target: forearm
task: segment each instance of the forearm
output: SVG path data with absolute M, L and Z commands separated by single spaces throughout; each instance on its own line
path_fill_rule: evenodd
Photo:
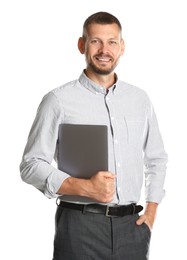
M 107 203 L 112 201 L 115 193 L 115 180 L 116 176 L 113 174 L 109 172 L 98 172 L 93 176 L 89 179 L 82 179 L 71 177 L 68 178 L 64 180 L 62 184 L 57 193 L 57 194 L 62 195 L 75 195 L 87 197 L 94 200 L 99 201 L 97 202 Z
M 149 216 L 153 219 L 153 221 L 155 220 L 158 206 L 158 203 L 151 202 L 147 202 L 146 204 L 145 213 L 143 213 Z
M 65 179 L 59 189 L 57 193 L 57 194 L 62 195 L 75 195 L 89 197 L 89 192 L 88 194 L 89 186 L 89 181 L 85 179 L 81 179 L 72 177 L 68 177 L 70 178 Z
M 22 180 L 27 183 L 32 185 L 44 193 L 45 196 L 49 198 L 56 198 L 57 194 L 56 193 L 60 186 L 63 182 L 69 175 L 57 169 L 48 163 L 40 160 L 36 158 L 34 159 L 28 159 L 26 160 L 23 159 L 20 165 L 20 171 Z

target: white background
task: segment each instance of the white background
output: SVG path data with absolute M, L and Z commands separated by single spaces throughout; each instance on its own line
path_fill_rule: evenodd
M 20 178 L 19 169 L 21 158 L 30 128 L 35 116 L 36 110 L 43 96 L 50 90 L 78 77 L 85 66 L 84 57 L 77 50 L 77 40 L 82 32 L 82 25 L 87 16 L 97 11 L 109 11 L 118 17 L 122 24 L 124 37 L 126 44 L 126 51 L 117 69 L 120 79 L 144 89 L 149 95 L 154 105 L 167 152 L 169 156 L 168 170 L 165 187 L 167 192 L 165 197 L 159 208 L 156 222 L 153 230 L 150 256 L 150 260 L 181 259 L 187 259 L 185 235 L 186 235 L 186 189 L 187 176 L 186 163 L 187 134 L 186 118 L 187 108 L 186 95 L 187 81 L 186 77 L 187 57 L 186 47 L 187 43 L 186 29 L 187 19 L 185 1 L 159 0 L 155 1 L 147 0 L 125 0 L 121 1 L 99 0 L 91 1 L 85 0 L 77 1 L 50 0 L 15 1 L 7 0 L 0 2 L 0 94 L 1 101 L 0 114 L 1 125 L 0 129 L 1 173 L 0 231 L 1 243 L 0 258 L 6 260 L 13 259 L 26 260 L 43 260 L 52 259 L 54 228 L 55 200 L 49 200 L 33 187 L 22 182 Z

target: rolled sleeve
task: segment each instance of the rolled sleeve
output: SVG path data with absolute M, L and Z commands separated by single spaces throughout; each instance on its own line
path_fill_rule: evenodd
M 45 194 L 48 198 L 54 198 L 58 196 L 57 192 L 60 187 L 62 183 L 69 175 L 57 169 L 51 165 L 56 151 L 57 142 L 58 138 L 58 131 L 59 125 L 63 119 L 63 110 L 54 94 L 51 92 L 45 96 L 40 104 L 33 124 L 31 129 L 23 155 L 22 161 L 20 165 L 20 171 L 22 180 L 29 184 L 33 185 L 39 190 Z
M 65 179 L 69 177 L 69 175 L 64 172 L 63 172 L 59 170 L 55 170 L 52 174 L 51 173 L 47 179 L 47 184 L 45 185 L 44 194 L 46 197 L 51 198 L 57 198 L 59 195 L 57 193 L 60 187 L 64 181 Z

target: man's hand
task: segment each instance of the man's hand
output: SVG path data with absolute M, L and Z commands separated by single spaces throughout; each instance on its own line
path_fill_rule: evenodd
M 57 194 L 62 195 L 73 195 L 84 196 L 102 203 L 108 203 L 112 201 L 116 190 L 115 185 L 115 183 L 116 175 L 110 172 L 104 171 L 100 171 L 93 176 L 89 179 L 82 179 L 71 177 L 67 178 L 62 184 L 57 193 Z
M 100 202 L 107 203 L 112 201 L 116 190 L 115 187 L 115 183 L 116 175 L 113 174 L 113 173 L 105 171 L 100 171 L 102 172 L 99 172 L 95 175 L 90 178 L 90 188 L 88 192 L 89 192 L 91 198 Z
M 156 217 L 156 213 L 158 205 L 157 203 L 149 202 L 148 201 L 145 211 L 145 213 L 139 217 L 139 218 L 136 222 L 137 225 L 140 225 L 144 223 L 148 226 L 150 230 L 152 230 L 154 222 Z

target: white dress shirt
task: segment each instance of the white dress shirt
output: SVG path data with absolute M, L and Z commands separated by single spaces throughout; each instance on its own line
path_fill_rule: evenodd
M 79 78 L 49 92 L 43 99 L 38 109 L 37 114 L 30 132 L 20 167 L 22 179 L 26 182 L 33 185 L 42 192 L 49 198 L 53 198 L 58 197 L 57 192 L 64 180 L 70 176 L 67 172 L 63 172 L 51 165 L 53 158 L 57 159 L 58 147 L 58 133 L 59 125 L 63 123 L 74 124 L 108 125 L 108 169 L 117 175 L 116 182 L 116 194 L 112 203 L 123 205 L 139 201 L 143 182 L 145 176 L 145 200 L 147 201 L 160 203 L 164 195 L 164 182 L 166 170 L 167 157 L 159 130 L 157 121 L 153 107 L 145 91 L 121 81 L 117 80 L 115 84 L 107 90 L 106 88 L 96 84 L 88 78 L 83 72 Z M 61 196 L 62 200 L 87 203 L 94 202 L 87 198 L 78 196 Z

